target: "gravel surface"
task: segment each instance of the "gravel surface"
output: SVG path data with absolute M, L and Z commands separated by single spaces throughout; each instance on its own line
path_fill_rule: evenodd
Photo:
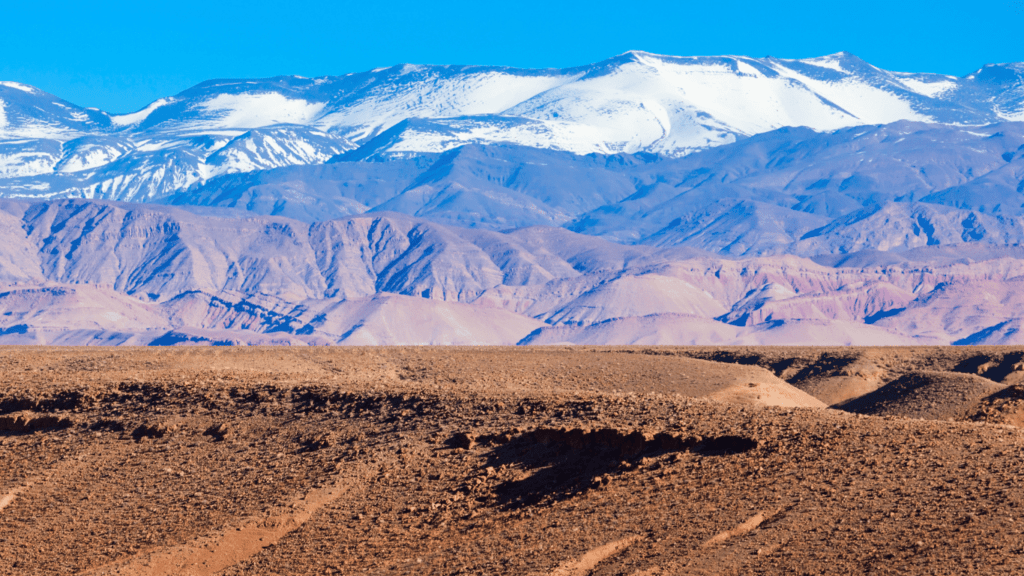
M 846 356 L 820 349 L 545 348 L 157 349 L 1 348 L 0 370 L 0 574 L 264 575 L 383 574 L 640 575 L 697 574 L 1019 574 L 1024 572 L 1024 436 L 1016 426 L 1024 396 L 1015 380 L 1020 349 L 843 349 Z M 826 408 L 795 405 L 788 393 L 832 377 L 878 379 L 876 390 L 912 390 L 910 403 L 937 403 L 911 419 L 882 401 L 885 417 Z M 741 387 L 772 387 L 772 394 L 721 395 Z M 956 386 L 985 391 L 966 399 Z

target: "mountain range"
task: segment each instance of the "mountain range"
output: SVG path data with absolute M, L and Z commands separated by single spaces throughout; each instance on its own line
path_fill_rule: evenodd
M 138 112 L 119 115 L 79 107 L 30 86 L 9 82 L 0 85 L 0 174 L 4 195 L 22 197 L 77 197 L 149 201 L 218 175 L 299 164 L 321 163 L 341 152 L 370 142 L 375 153 L 396 156 L 443 152 L 465 144 L 509 143 L 581 154 L 652 153 L 674 157 L 789 126 L 804 126 L 820 131 L 908 120 L 966 126 L 1024 120 L 1024 64 L 988 65 L 965 77 L 885 72 L 846 52 L 807 60 L 734 57 L 674 57 L 632 52 L 592 65 L 558 70 L 526 70 L 500 67 L 404 65 L 337 77 L 210 81 L 154 102 Z
M 337 77 L 210 81 L 126 115 L 81 108 L 28 85 L 0 81 L 0 230 L 7 247 L 0 255 L 0 343 L 132 344 L 249 343 L 321 344 L 790 343 L 879 344 L 1020 343 L 1024 309 L 1017 303 L 1024 247 L 1024 64 L 990 64 L 965 77 L 883 71 L 847 53 L 805 60 L 735 57 L 675 57 L 632 52 L 592 65 L 562 70 L 406 65 Z

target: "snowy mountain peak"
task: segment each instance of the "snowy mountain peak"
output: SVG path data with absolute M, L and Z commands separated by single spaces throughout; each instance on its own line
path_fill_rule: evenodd
M 24 84 L 16 82 L 6 81 L 0 81 L 0 86 L 16 89 L 25 92 L 32 94 L 39 92 L 37 88 Z
M 902 120 L 958 125 L 1024 120 L 1024 67 L 1020 64 L 990 64 L 969 77 L 887 72 L 847 52 L 800 60 L 735 56 L 673 56 L 633 50 L 594 64 L 563 69 L 521 69 L 492 66 L 440 66 L 404 64 L 348 75 L 310 79 L 297 76 L 209 80 L 129 114 L 112 115 L 78 107 L 32 87 L 10 82 L 0 83 L 0 194 L 21 197 L 83 196 L 125 199 L 163 197 L 216 175 L 326 160 L 325 153 L 367 147 L 349 157 L 376 159 L 436 154 L 464 145 L 505 143 L 584 154 L 648 153 L 678 157 L 791 125 L 827 132 L 851 126 L 885 124 Z

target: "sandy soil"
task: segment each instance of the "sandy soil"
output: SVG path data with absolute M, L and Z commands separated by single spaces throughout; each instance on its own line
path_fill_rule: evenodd
M 1006 348 L 575 348 L 159 349 L 0 348 L 0 574 L 180 575 L 501 574 L 552 576 L 706 574 L 1019 574 L 1024 572 L 1024 463 L 1022 349 Z

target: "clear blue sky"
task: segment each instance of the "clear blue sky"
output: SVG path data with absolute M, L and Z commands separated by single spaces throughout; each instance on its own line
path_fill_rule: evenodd
M 406 62 L 440 64 L 487 64 L 526 67 L 563 67 L 590 63 L 633 49 L 676 55 L 734 54 L 802 58 L 847 50 L 884 69 L 964 75 L 989 62 L 1024 61 L 1024 2 L 1016 0 L 929 1 L 899 0 L 756 2 L 736 0 L 687 1 L 521 0 L 517 2 L 393 0 L 363 1 L 293 0 L 289 2 L 196 0 L 104 1 L 59 0 L 45 3 L 8 2 L 0 13 L 0 79 L 32 84 L 82 106 L 98 107 L 113 112 L 128 112 L 207 79 L 296 74 L 306 76 L 335 75 Z

